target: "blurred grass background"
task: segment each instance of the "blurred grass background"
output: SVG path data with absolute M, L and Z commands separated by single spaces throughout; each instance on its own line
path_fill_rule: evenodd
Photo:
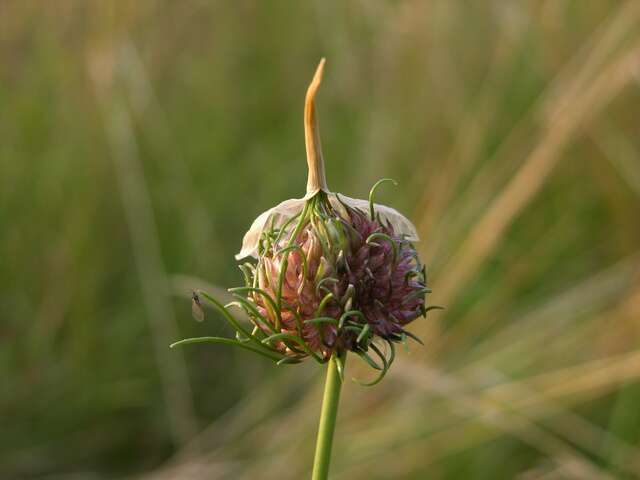
M 0 13 L 0 478 L 293 479 L 309 477 L 320 399 L 321 371 L 314 365 L 278 368 L 244 352 L 203 346 L 170 352 L 167 344 L 185 336 L 229 333 L 214 313 L 201 325 L 192 320 L 187 296 L 190 286 L 208 281 L 214 294 L 241 283 L 232 257 L 253 217 L 279 201 L 302 195 L 306 179 L 302 125 L 303 95 L 320 56 L 327 56 L 327 70 L 318 101 L 329 185 L 336 191 L 363 198 L 374 181 L 387 175 L 400 181 L 400 189 L 383 188 L 379 200 L 407 213 L 422 233 L 419 248 L 428 267 L 434 302 L 448 308 L 412 325 L 428 346 L 404 352 L 382 384 L 370 390 L 348 382 L 344 388 L 332 470 L 334 479 L 561 479 L 640 478 L 640 91 L 640 2 L 563 0 L 508 2 L 405 1 L 219 2 L 201 0 L 112 2 L 3 0 Z M 365 378 L 370 372 L 352 359 L 348 373 Z

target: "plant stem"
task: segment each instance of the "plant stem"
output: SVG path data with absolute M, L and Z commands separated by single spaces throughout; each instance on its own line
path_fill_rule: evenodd
M 342 383 L 338 369 L 336 355 L 335 353 L 330 359 L 328 363 L 327 374 L 317 438 L 312 480 L 326 480 L 328 476 L 334 432 L 336 423 L 337 413 Z M 343 366 L 346 359 L 346 355 L 341 355 L 341 359 Z

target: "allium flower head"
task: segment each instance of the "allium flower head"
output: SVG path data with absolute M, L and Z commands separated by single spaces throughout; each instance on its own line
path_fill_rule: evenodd
M 255 326 L 250 333 L 234 318 L 232 324 L 239 332 L 238 345 L 265 354 L 279 363 L 296 363 L 309 356 L 323 363 L 336 353 L 339 358 L 346 350 L 356 353 L 381 373 L 375 383 L 385 374 L 394 358 L 394 343 L 413 336 L 404 327 L 433 307 L 426 308 L 425 295 L 430 291 L 426 286 L 425 271 L 411 242 L 419 240 L 415 228 L 409 220 L 394 209 L 373 203 L 374 192 L 384 179 L 374 185 L 367 200 L 357 200 L 328 190 L 326 182 L 315 109 L 315 96 L 325 67 L 322 60 L 308 90 L 305 105 L 305 134 L 309 175 L 306 194 L 303 198 L 288 200 L 266 211 L 256 219 L 244 237 L 238 260 L 250 258 L 240 266 L 246 285 L 230 290 L 237 300 L 231 304 L 241 307 Z M 229 320 L 228 307 L 216 304 Z

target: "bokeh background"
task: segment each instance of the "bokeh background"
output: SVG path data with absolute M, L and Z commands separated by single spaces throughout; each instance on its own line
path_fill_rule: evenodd
M 315 364 L 278 368 L 250 354 L 212 345 L 169 350 L 169 343 L 186 336 L 230 334 L 213 311 L 201 325 L 190 317 L 189 288 L 199 284 L 224 299 L 226 288 L 242 283 L 233 258 L 252 219 L 280 200 L 302 196 L 306 179 L 302 122 L 303 95 L 319 59 L 326 55 L 327 66 L 318 104 L 330 188 L 360 198 L 379 177 L 395 177 L 401 188 L 381 188 L 378 199 L 408 214 L 420 231 L 419 251 L 428 267 L 433 302 L 448 307 L 414 323 L 412 330 L 427 343 L 404 351 L 383 383 L 371 389 L 345 383 L 331 473 L 334 479 L 640 479 L 640 2 L 564 0 L 530 1 L 204 1 L 1 1 L 0 6 L 0 479 L 300 479 L 309 477 L 323 376 Z M 349 374 L 363 379 L 372 373 L 354 358 L 348 363 Z

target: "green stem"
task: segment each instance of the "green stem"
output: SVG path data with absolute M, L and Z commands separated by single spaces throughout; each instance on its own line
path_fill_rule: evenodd
M 328 477 L 333 439 L 336 422 L 341 386 L 342 383 L 338 369 L 336 353 L 329 360 L 319 426 L 317 438 L 312 480 L 326 480 Z M 341 355 L 341 359 L 343 366 L 346 359 L 346 355 Z

